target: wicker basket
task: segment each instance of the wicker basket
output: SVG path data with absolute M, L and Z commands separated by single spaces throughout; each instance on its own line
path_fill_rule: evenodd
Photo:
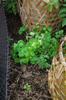
M 50 90 L 53 100 L 66 100 L 66 65 L 65 58 L 63 56 L 63 52 L 62 47 L 64 43 L 65 41 L 66 43 L 66 37 L 64 37 L 64 39 L 60 46 L 59 53 L 59 55 L 58 56 L 53 58 L 52 66 L 49 72 L 48 77 L 48 81 Z
M 51 25 L 55 30 L 58 28 L 58 24 L 60 20 L 59 21 L 58 13 L 58 9 L 52 9 L 54 10 L 50 13 L 49 11 L 48 13 L 48 9 L 47 5 L 49 1 L 50 0 L 18 0 L 19 8 L 20 16 L 23 24 L 25 24 L 29 29 L 30 31 L 34 26 L 35 28 L 35 26 L 37 22 L 40 26 L 41 25 L 45 24 L 47 26 Z

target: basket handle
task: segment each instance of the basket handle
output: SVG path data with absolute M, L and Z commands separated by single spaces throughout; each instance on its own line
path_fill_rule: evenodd
M 62 43 L 60 44 L 59 53 L 60 63 L 61 61 L 62 65 L 66 67 L 66 63 L 65 59 L 63 55 L 63 45 L 65 41 L 66 43 L 66 35 L 63 39 Z

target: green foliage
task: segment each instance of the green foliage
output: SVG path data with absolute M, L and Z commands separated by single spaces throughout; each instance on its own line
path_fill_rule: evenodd
M 31 92 L 32 89 L 30 84 L 26 83 L 24 86 L 25 93 L 26 92 L 28 93 Z
M 48 4 L 48 11 L 51 12 L 52 12 L 53 8 L 57 8 L 55 9 L 59 8 L 59 0 L 50 0 Z
M 35 55 L 35 53 L 40 46 L 41 45 L 39 40 L 35 39 L 30 39 L 26 44 L 25 42 L 21 40 L 16 43 L 15 42 L 12 48 L 12 56 L 15 62 L 17 63 L 24 64 L 28 64 L 30 61 Z M 18 59 L 20 60 L 17 60 Z
M 17 0 L 6 0 L 5 5 L 5 9 L 6 7 L 7 12 L 12 14 L 12 12 L 15 16 L 17 13 Z
M 22 41 L 24 40 L 19 40 L 18 42 L 13 44 L 12 49 L 12 53 L 11 51 L 12 55 L 13 60 L 14 58 L 15 63 L 26 64 L 30 64 L 28 63 L 33 64 L 40 65 L 38 66 L 42 69 L 50 67 L 51 61 L 53 57 L 57 54 L 58 44 L 58 42 L 61 37 L 62 36 L 64 35 L 63 30 L 57 31 L 59 32 L 54 33 L 54 36 L 51 35 L 52 29 L 53 28 L 49 27 L 43 26 L 41 30 L 39 31 L 38 32 L 39 28 L 40 27 L 35 28 L 32 32 L 29 33 L 28 37 L 32 36 L 31 37 L 30 40 L 29 38 L 27 42 Z
M 41 35 L 42 35 L 42 45 L 38 52 L 40 53 L 39 57 L 38 58 L 38 66 L 39 64 L 40 68 L 44 69 L 42 68 L 48 68 L 49 67 L 51 62 L 50 59 L 52 59 L 57 53 L 58 43 L 57 39 L 52 37 L 51 34 L 52 28 L 51 27 L 45 28 L 47 27 L 42 27 L 44 28 L 40 31 L 42 31 Z M 42 34 L 42 33 L 43 33 L 44 34 Z
M 64 36 L 64 31 L 62 30 L 61 30 L 57 32 L 56 31 L 55 36 L 57 40 L 62 39 L 60 38 Z
M 27 28 L 25 26 L 21 26 L 18 31 L 19 35 L 21 35 L 27 31 Z
M 20 59 L 18 55 L 20 50 L 24 47 L 25 43 L 24 41 L 20 40 L 18 42 L 13 44 L 11 52 L 12 56 L 13 60 L 14 58 L 15 63 L 19 63 L 20 61 Z
M 66 0 L 64 0 L 60 7 L 60 11 L 59 14 L 62 20 L 62 27 L 66 26 Z
M 50 56 L 41 54 L 38 58 L 37 61 L 38 66 L 39 64 L 39 68 L 44 69 L 51 67 L 50 66 L 49 62 L 48 64 L 49 57 Z

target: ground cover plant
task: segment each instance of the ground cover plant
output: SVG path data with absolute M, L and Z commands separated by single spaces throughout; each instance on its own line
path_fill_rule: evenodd
M 59 32 L 54 33 L 54 36 L 52 36 L 51 31 L 52 33 L 52 28 L 50 27 L 43 26 L 41 30 L 39 30 L 39 26 L 37 25 L 35 29 L 33 29 L 33 31 L 28 33 L 28 35 L 26 37 L 26 41 L 20 40 L 16 43 L 13 44 L 11 54 L 12 52 L 12 58 L 14 59 L 15 63 L 25 64 L 29 65 L 27 64 L 32 64 L 39 65 L 39 67 L 43 69 L 44 68 L 49 68 L 51 65 L 52 58 L 57 54 L 58 47 L 59 43 L 59 39 L 62 38 L 60 37 L 64 35 L 63 30 L 57 31 Z M 23 35 L 26 30 L 23 29 L 25 29 L 24 26 L 20 28 L 19 32 L 23 31 L 22 32 Z

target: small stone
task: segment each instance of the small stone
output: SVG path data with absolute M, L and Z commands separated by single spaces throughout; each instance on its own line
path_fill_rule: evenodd
M 22 67 L 22 72 L 26 72 L 26 68 L 27 69 L 25 65 L 23 66 Z

